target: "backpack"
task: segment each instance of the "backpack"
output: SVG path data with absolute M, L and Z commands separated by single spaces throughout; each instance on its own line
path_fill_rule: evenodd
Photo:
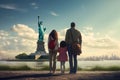
M 48 45 L 49 49 L 54 49 L 55 47 L 55 40 L 51 40 Z

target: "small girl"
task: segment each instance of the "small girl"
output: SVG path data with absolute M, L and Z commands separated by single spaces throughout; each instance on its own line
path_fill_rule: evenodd
M 61 41 L 60 43 L 60 47 L 58 49 L 59 54 L 57 59 L 59 59 L 57 60 L 61 62 L 60 63 L 61 74 L 64 74 L 65 68 L 65 61 L 67 61 L 68 60 L 67 55 L 67 49 L 66 42 L 65 41 Z

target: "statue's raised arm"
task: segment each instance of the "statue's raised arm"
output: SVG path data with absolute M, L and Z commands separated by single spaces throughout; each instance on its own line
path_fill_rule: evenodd
M 44 25 L 41 25 L 44 23 L 41 21 L 39 21 L 39 15 L 38 17 L 38 27 L 39 35 L 38 39 L 39 41 L 43 41 L 44 39 L 44 33 L 46 30 L 46 28 L 42 26 Z

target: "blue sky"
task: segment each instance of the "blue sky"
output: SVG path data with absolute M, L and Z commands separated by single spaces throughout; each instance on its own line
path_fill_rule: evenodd
M 46 44 L 45 45 L 47 51 L 47 38 L 49 33 L 52 29 L 56 29 L 58 31 L 59 37 L 59 41 L 63 40 L 65 35 L 66 29 L 70 27 L 70 24 L 73 20 L 76 24 L 76 28 L 80 30 L 82 34 L 83 38 L 83 56 L 88 56 L 93 55 L 97 56 L 102 55 L 106 55 L 115 54 L 119 55 L 120 53 L 119 49 L 120 49 L 119 43 L 120 39 L 119 33 L 120 31 L 120 4 L 119 6 L 120 0 L 0 0 L 0 51 L 0 56 L 2 57 L 8 55 L 11 57 L 20 53 L 25 52 L 29 54 L 36 51 L 36 43 L 38 35 L 38 33 L 37 29 L 38 29 L 37 22 L 37 18 L 38 14 L 43 22 L 43 24 L 47 29 L 45 33 L 45 40 Z

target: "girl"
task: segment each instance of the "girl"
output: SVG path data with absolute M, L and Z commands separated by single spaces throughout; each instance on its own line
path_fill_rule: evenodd
M 60 43 L 60 47 L 58 49 L 59 54 L 57 59 L 59 59 L 57 60 L 61 62 L 60 63 L 61 74 L 64 74 L 65 68 L 65 61 L 67 61 L 68 60 L 67 55 L 67 49 L 66 42 L 65 41 L 61 41 Z

